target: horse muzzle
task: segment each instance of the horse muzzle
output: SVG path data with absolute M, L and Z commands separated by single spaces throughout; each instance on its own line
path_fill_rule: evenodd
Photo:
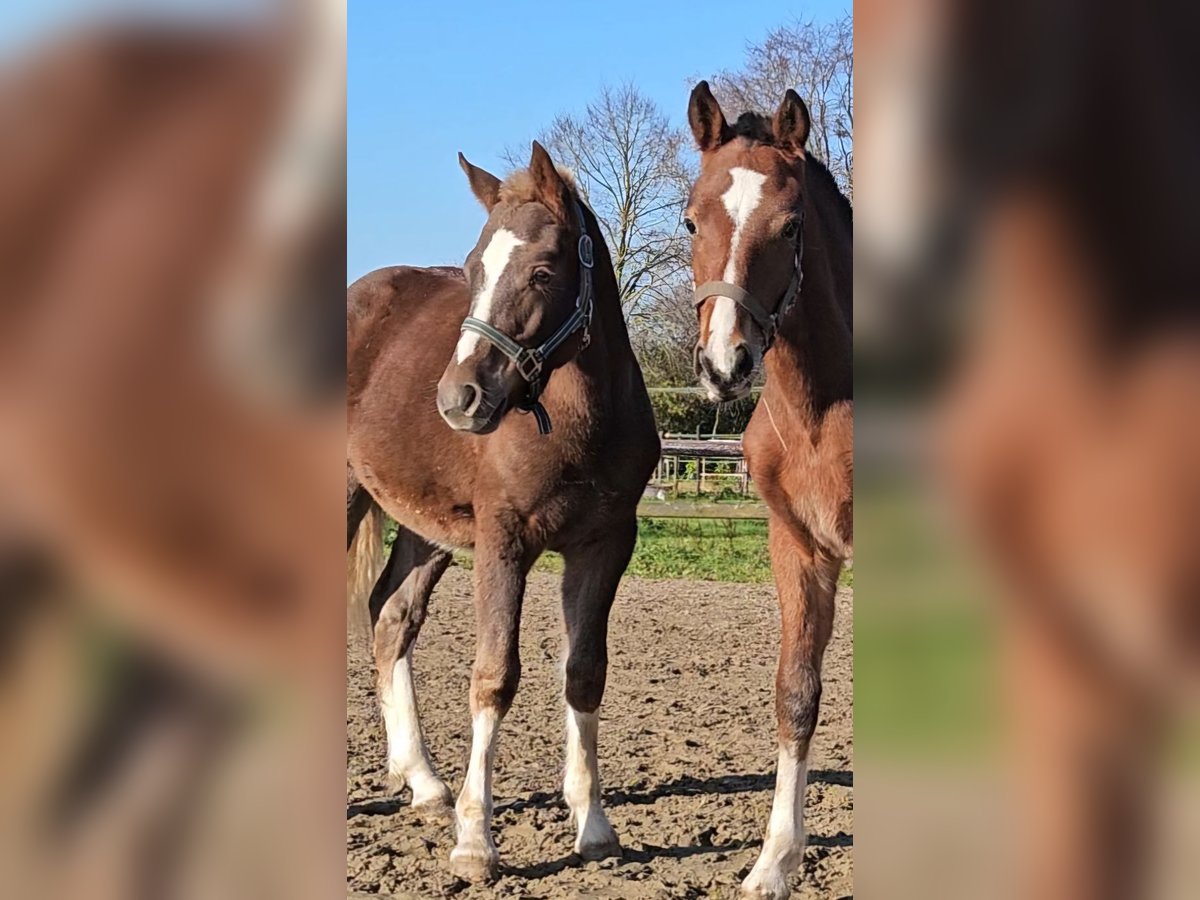
M 753 355 L 745 344 L 739 344 L 733 352 L 733 363 L 728 372 L 716 364 L 702 345 L 697 345 L 694 356 L 694 366 L 700 381 L 711 399 L 716 402 L 730 402 L 748 396 L 751 390 L 753 373 L 755 364 Z
M 455 431 L 477 434 L 490 433 L 498 427 L 507 405 L 503 397 L 497 400 L 490 397 L 479 383 L 472 381 L 448 380 L 444 378 L 438 385 L 437 400 L 438 410 L 444 421 Z

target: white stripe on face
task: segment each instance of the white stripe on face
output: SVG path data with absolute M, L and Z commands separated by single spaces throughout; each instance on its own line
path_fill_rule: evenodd
M 485 322 L 489 322 L 494 292 L 514 250 L 525 243 L 512 232 L 506 229 L 500 229 L 494 233 L 482 254 L 481 259 L 484 271 L 484 282 L 471 307 L 471 316 Z M 466 332 L 461 335 L 457 346 L 456 359 L 460 364 L 470 357 L 477 347 L 480 336 L 472 332 Z
M 761 201 L 766 175 L 743 167 L 734 167 L 730 171 L 733 181 L 721 198 L 733 224 L 733 229 L 728 259 L 723 276 L 725 282 L 739 284 L 738 253 L 745 225 Z M 737 306 L 729 297 L 716 297 L 709 322 L 709 340 L 706 348 L 714 369 L 719 373 L 727 376 L 732 373 L 736 358 L 733 335 L 737 322 Z

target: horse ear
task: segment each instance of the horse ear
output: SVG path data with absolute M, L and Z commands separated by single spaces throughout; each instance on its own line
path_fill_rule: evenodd
M 571 196 L 566 183 L 555 166 L 548 152 L 536 139 L 532 144 L 532 150 L 529 168 L 535 187 L 538 200 L 563 224 L 571 222 Z
M 713 95 L 707 82 L 702 80 L 696 86 L 691 93 L 689 102 L 688 115 L 689 123 L 700 152 L 707 152 L 718 148 L 733 136 L 732 130 L 728 124 L 717 100 Z
M 788 89 L 774 117 L 773 128 L 777 144 L 797 154 L 803 153 L 810 129 L 810 119 L 809 112 L 804 102 L 793 89 Z
M 461 167 L 466 174 L 473 193 L 483 206 L 490 213 L 498 201 L 500 185 L 500 181 L 497 177 L 486 171 L 471 164 L 460 151 L 458 158 Z

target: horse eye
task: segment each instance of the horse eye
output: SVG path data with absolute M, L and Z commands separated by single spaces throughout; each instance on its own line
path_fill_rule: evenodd
M 551 279 L 551 275 L 549 271 L 544 269 L 535 270 L 531 278 L 531 282 L 535 284 L 542 285 L 548 284 Z
M 683 221 L 684 226 L 689 233 L 695 235 L 697 230 L 694 221 L 689 218 L 685 217 Z
M 789 240 L 794 239 L 798 233 L 799 227 L 799 222 L 794 219 L 790 219 L 784 226 L 782 230 L 782 237 Z

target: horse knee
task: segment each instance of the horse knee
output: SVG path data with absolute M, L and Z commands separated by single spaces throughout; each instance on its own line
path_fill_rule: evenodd
M 516 695 L 519 686 L 521 671 L 521 665 L 518 657 L 514 654 L 495 662 L 489 661 L 477 661 L 472 677 L 470 697 L 472 710 L 495 709 L 502 715 L 507 713 Z
M 780 742 L 792 746 L 797 746 L 806 750 L 816 726 L 822 687 L 819 671 L 811 666 L 803 666 L 793 669 L 780 668 L 776 684 L 776 709 Z
M 565 674 L 565 694 L 568 705 L 577 711 L 589 713 L 595 712 L 601 704 L 606 681 L 607 660 L 592 654 L 573 652 L 568 656 Z

